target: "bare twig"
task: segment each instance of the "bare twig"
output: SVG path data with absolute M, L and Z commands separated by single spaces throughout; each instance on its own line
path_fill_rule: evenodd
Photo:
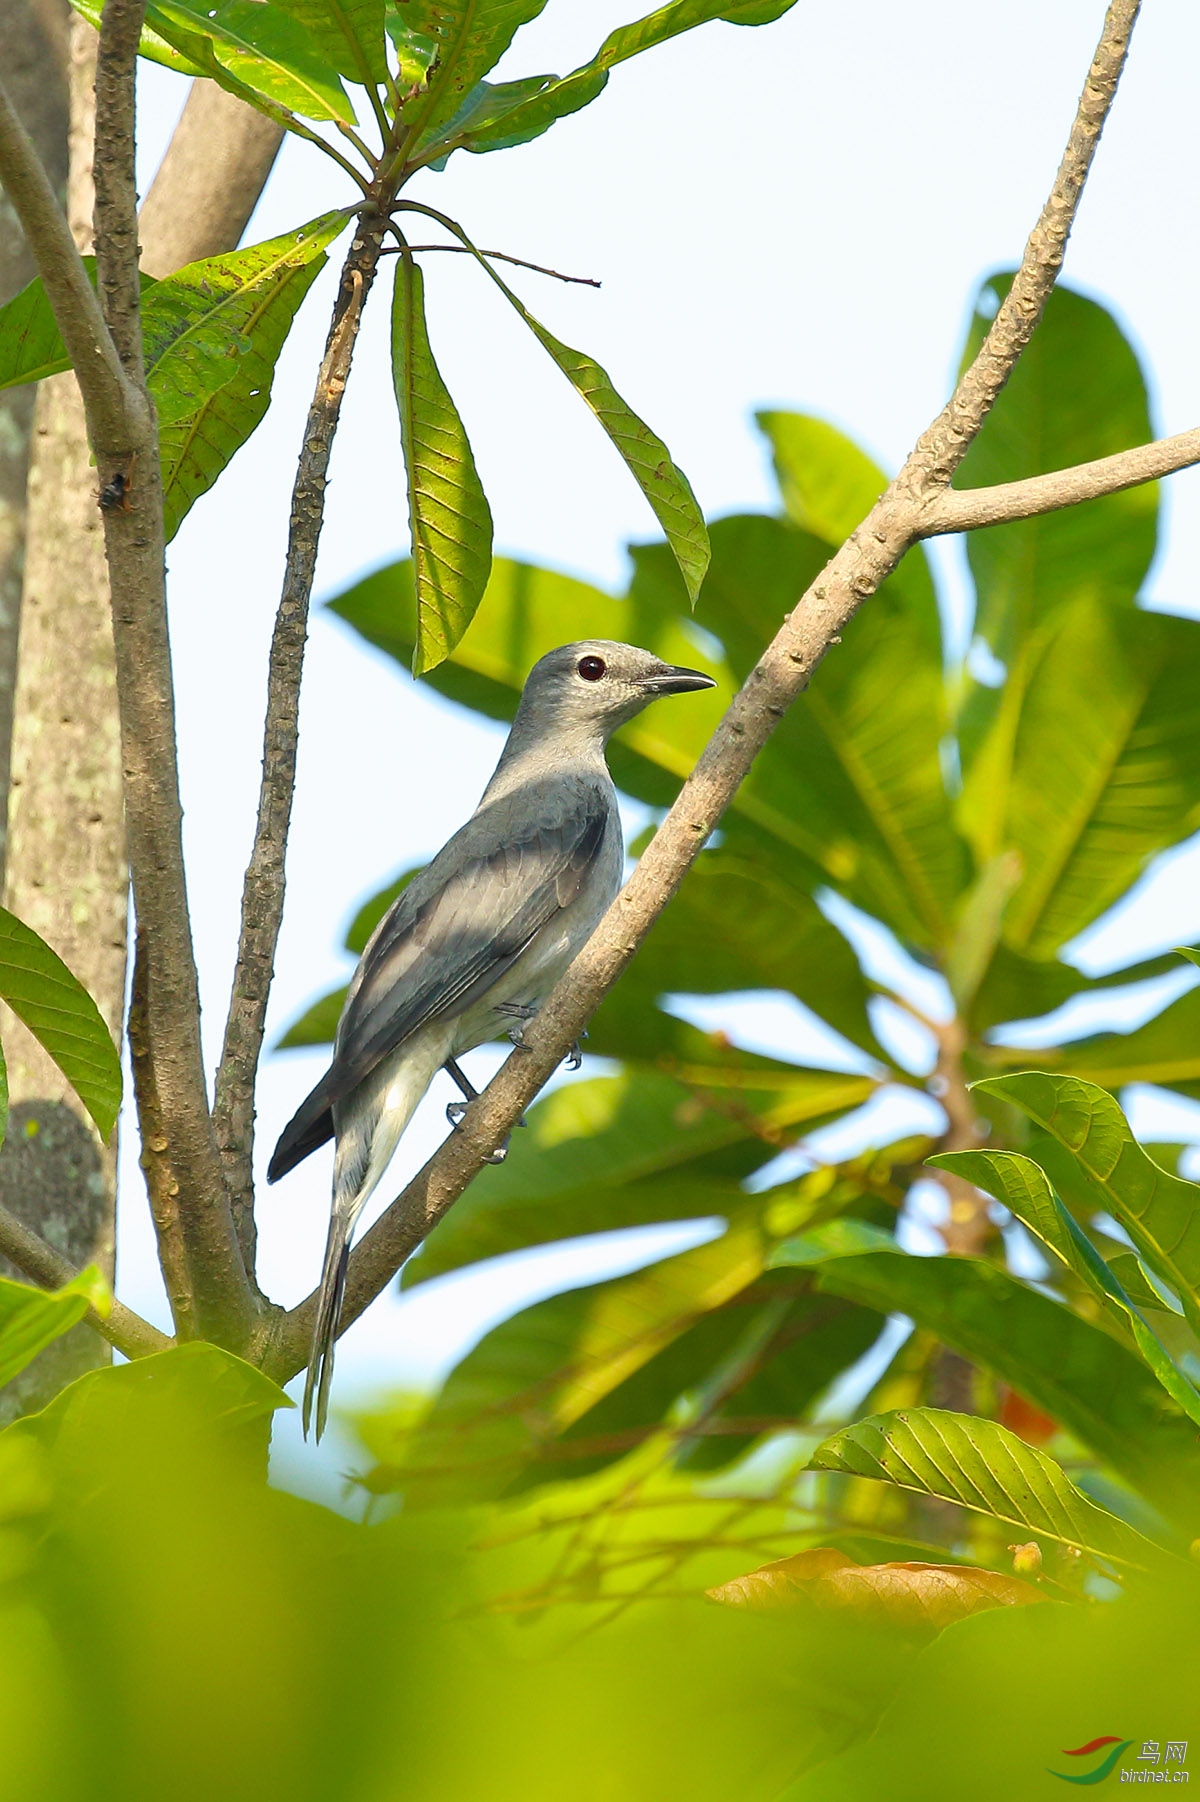
M 187 1254 L 188 1277 L 199 1332 L 226 1343 L 243 1343 L 253 1309 L 226 1197 L 208 1105 L 200 1042 L 198 985 L 190 930 L 182 847 L 171 664 L 167 631 L 160 466 L 156 423 L 141 362 L 134 143 L 134 73 L 145 0 L 105 0 L 98 55 L 95 171 L 98 283 L 109 333 L 122 362 L 125 436 L 116 456 L 97 445 L 101 492 L 120 474 L 131 504 L 103 510 L 112 596 L 129 858 L 139 927 L 145 934 L 146 1024 L 161 1115 L 154 1128 L 166 1141 L 179 1188 L 172 1201 Z
M 79 1274 L 70 1263 L 7 1209 L 0 1207 L 0 1251 L 43 1288 L 59 1289 Z M 124 1355 L 132 1359 L 168 1349 L 174 1342 L 148 1322 L 116 1300 L 106 1320 L 90 1309 L 85 1320 Z
M 944 488 L 925 503 L 920 524 L 920 537 L 972 530 L 1039 515 L 1138 486 L 1200 463 L 1200 427 L 1100 459 L 1030 478 L 990 487 L 962 490 Z
M 256 835 L 244 882 L 239 947 L 221 1062 L 217 1075 L 213 1116 L 228 1190 L 247 1271 L 253 1272 L 255 1244 L 252 1161 L 255 1081 L 284 901 L 286 847 L 294 792 L 299 698 L 310 600 L 323 515 L 328 463 L 365 300 L 377 268 L 385 220 L 372 215 L 360 222 L 344 265 L 324 355 L 308 417 L 293 495 L 286 569 L 270 653 L 262 777 Z
M 962 377 L 948 405 L 922 436 L 900 474 L 803 596 L 739 692 L 622 893 L 526 1033 L 526 1045 L 512 1055 L 446 1142 L 363 1239 L 351 1258 L 342 1329 L 359 1315 L 467 1186 L 557 1066 L 675 891 L 768 738 L 842 629 L 918 538 L 928 498 L 948 483 L 1030 338 L 1053 287 L 1088 171 L 1124 65 L 1139 0 L 1112 0 L 1055 184 L 1024 252 L 1020 270 L 975 360 Z M 304 1365 L 316 1298 L 312 1295 L 278 1323 L 264 1362 L 274 1376 L 286 1378 Z
M 577 277 L 495 250 L 480 249 L 478 253 L 482 257 L 498 260 L 548 276 L 568 284 L 587 285 L 598 290 L 602 285 L 600 279 Z M 434 252 L 469 255 L 474 254 L 461 245 L 424 244 L 407 246 L 411 252 Z M 380 255 L 398 254 L 403 246 L 387 246 Z

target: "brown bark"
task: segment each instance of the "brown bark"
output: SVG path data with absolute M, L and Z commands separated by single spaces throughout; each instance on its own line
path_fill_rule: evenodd
M 121 756 L 112 625 L 96 470 L 91 464 L 83 405 L 73 374 L 41 384 L 3 397 L 36 421 L 28 490 L 28 519 L 0 510 L 0 757 L 13 754 L 6 904 L 49 941 L 91 992 L 119 1043 L 125 986 L 128 874 L 125 859 Z M 111 1280 L 115 1232 L 116 1142 L 105 1148 L 76 1098 L 32 1036 L 10 1015 L 3 1028 L 14 1109 L 8 1149 L 0 1160 L 0 1201 L 76 1266 L 97 1260 Z M 208 83 L 196 83 L 163 163 L 141 231 L 147 268 L 158 274 L 237 244 L 277 153 L 281 130 Z M 71 146 L 68 221 L 80 250 L 92 248 L 95 32 L 58 0 L 23 0 L 20 17 L 41 28 L 28 58 L 5 57 L 6 82 L 48 105 L 54 91 L 45 45 L 48 28 L 58 25 L 63 68 L 59 148 L 37 144 L 57 188 L 67 176 L 67 54 L 71 60 Z M 108 1358 L 107 1347 L 90 1327 L 81 1327 L 47 1351 L 5 1393 L 0 1418 L 39 1405 L 79 1371 Z M 5 601 L 20 590 L 22 538 L 27 538 L 21 644 L 5 653 Z M 23 257 L 6 286 L 14 292 L 35 273 L 23 232 L 6 202 L 0 232 L 9 227 Z M 4 681 L 19 656 L 15 729 L 9 726 Z M 0 495 L 25 499 L 25 471 L 22 459 Z M 3 27 L 6 47 L 19 21 L 16 13 Z M 23 110 L 26 127 L 37 127 L 41 112 Z
M 118 1043 L 123 1012 L 127 886 L 121 825 L 121 772 L 104 548 L 78 388 L 71 374 L 44 382 L 32 403 L 33 429 L 28 486 L 25 562 L 12 726 L 5 904 L 51 943 L 92 994 Z M 0 1159 L 0 1204 L 33 1227 L 75 1266 L 94 1262 L 113 1280 L 115 1249 L 116 1134 L 107 1147 L 57 1068 L 17 1018 L 6 1012 L 2 1029 L 12 1107 L 7 1145 Z M 70 14 L 68 222 L 81 251 L 91 248 L 91 178 L 95 32 Z M 67 1381 L 109 1358 L 108 1346 L 93 1329 L 83 1324 L 42 1353 L 0 1397 L 0 1419 L 43 1404 Z
M 65 192 L 67 172 L 67 26 L 69 10 L 66 0 L 10 0 L 0 16 L 0 56 L 15 109 L 33 140 L 56 192 Z M 0 393 L 0 795 L 7 794 L 18 622 L 23 575 L 27 476 L 35 394 L 30 386 Z M 6 195 L 0 190 L 0 304 L 6 301 L 32 279 L 36 269 L 18 219 Z M 0 873 L 3 866 L 4 821 L 0 820 Z

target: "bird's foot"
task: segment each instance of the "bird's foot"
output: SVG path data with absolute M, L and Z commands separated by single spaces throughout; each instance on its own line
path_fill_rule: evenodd
M 446 1116 L 453 1130 L 457 1131 L 470 1103 L 464 1100 L 448 1104 L 446 1108 Z M 507 1155 L 509 1141 L 507 1139 L 483 1159 L 485 1163 L 494 1165 L 502 1163 Z M 518 1124 L 525 1125 L 523 1118 Z
M 512 1002 L 496 1004 L 495 1012 L 503 1018 L 516 1022 L 508 1029 L 507 1037 L 515 1049 L 524 1050 L 523 1027 L 536 1017 L 538 1009 L 531 1005 Z
M 582 1066 L 583 1056 L 581 1048 L 581 1040 L 588 1036 L 585 1030 L 572 1045 L 565 1061 L 565 1069 L 569 1072 L 577 1071 Z

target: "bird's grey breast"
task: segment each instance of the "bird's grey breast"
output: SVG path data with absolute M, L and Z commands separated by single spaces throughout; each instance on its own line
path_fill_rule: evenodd
M 460 1049 L 494 1035 L 496 1002 L 537 1006 L 590 934 L 619 887 L 623 852 L 615 792 L 602 760 L 539 769 L 536 764 L 508 770 L 505 780 L 491 785 L 474 816 L 402 892 L 369 941 L 349 989 L 337 1037 L 333 1072 L 338 1090 L 346 1094 L 386 1056 L 434 1020 L 457 1021 L 453 1042 Z

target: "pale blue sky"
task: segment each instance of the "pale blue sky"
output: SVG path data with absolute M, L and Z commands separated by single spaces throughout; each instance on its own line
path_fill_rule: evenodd
M 756 31 L 711 25 L 616 70 L 602 99 L 533 145 L 480 159 L 461 155 L 412 190 L 460 218 L 477 242 L 604 281 L 599 293 L 513 272 L 513 285 L 556 333 L 598 357 L 628 400 L 668 442 L 709 513 L 773 506 L 775 495 L 750 415 L 764 404 L 829 417 L 893 469 L 943 400 L 978 280 L 1017 258 L 1053 175 L 1103 15 L 1103 0 L 914 0 L 847 0 L 833 8 L 802 0 L 782 22 Z M 256 793 L 266 648 L 279 589 L 291 477 L 332 293 L 332 268 L 316 284 L 279 366 L 271 414 L 212 495 L 199 502 L 170 550 L 171 599 L 192 901 L 211 1058 L 218 1049 Z M 349 968 L 338 948 L 348 915 L 398 868 L 427 856 L 471 810 L 493 764 L 500 734 L 419 691 L 317 610 L 310 648 L 288 900 L 272 1017 L 275 1032 Z M 653 519 L 601 433 L 506 305 L 464 257 L 426 258 L 433 348 L 467 423 L 495 518 L 497 547 L 611 586 L 623 583 L 626 540 L 655 536 Z M 1165 432 L 1200 420 L 1200 365 L 1194 349 L 1200 255 L 1190 198 L 1196 183 L 1193 72 L 1200 62 L 1200 11 L 1183 0 L 1147 8 L 1069 252 L 1065 279 L 1113 306 L 1140 350 Z M 316 591 L 324 597 L 407 546 L 404 486 L 386 355 L 386 295 L 369 308 L 335 452 Z M 385 1382 L 426 1377 L 511 1302 L 582 1268 L 558 1252 L 538 1265 L 383 1299 L 341 1343 L 335 1400 L 350 1401 Z M 265 1285 L 290 1304 L 316 1280 L 328 1207 L 328 1161 L 317 1156 L 261 1201 Z M 1089 955 L 1111 967 L 1139 949 L 1200 937 L 1196 856 L 1188 851 L 1144 884 L 1136 905 L 1093 941 Z M 638 9 L 636 0 L 554 0 L 519 38 L 504 74 L 567 70 Z M 261 240 L 346 200 L 345 180 L 313 150 L 289 140 L 247 236 Z M 1200 556 L 1200 475 L 1172 479 L 1166 547 L 1149 584 L 1153 601 L 1173 611 L 1200 611 L 1193 572 Z M 163 1319 L 140 1178 L 127 1155 L 119 1285 L 129 1303 Z M 269 1059 L 259 1093 L 261 1158 L 323 1064 L 319 1053 Z M 186 83 L 150 67 L 141 82 L 143 191 L 179 110 Z M 740 1014 L 743 1035 L 813 1053 L 796 1011 L 760 1000 Z M 384 1201 L 423 1160 L 445 1128 L 438 1094 L 406 1135 Z M 1200 1115 L 1146 1110 L 1148 1129 L 1200 1138 Z M 957 620 L 958 550 L 943 541 L 935 550 Z

